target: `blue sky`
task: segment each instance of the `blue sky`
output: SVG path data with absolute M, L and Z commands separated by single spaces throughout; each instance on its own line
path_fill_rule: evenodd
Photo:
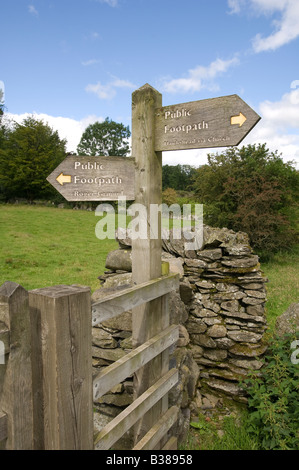
M 299 160 L 299 0 L 17 0 L 1 0 L 0 88 L 5 92 L 3 98 L 8 117 L 19 122 L 30 113 L 48 122 L 68 143 L 68 151 L 75 151 L 86 125 L 108 118 L 131 126 L 131 95 L 134 90 L 148 83 L 163 94 L 163 106 L 233 94 L 237 94 L 263 118 L 241 144 L 266 142 L 270 149 L 282 152 L 284 160 Z M 163 164 L 187 163 L 197 166 L 205 162 L 207 153 L 217 150 L 163 152 Z

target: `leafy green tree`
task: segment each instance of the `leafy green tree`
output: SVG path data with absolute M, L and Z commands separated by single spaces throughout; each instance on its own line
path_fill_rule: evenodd
M 121 123 L 117 123 L 111 120 L 107 117 L 104 122 L 97 122 L 88 126 L 82 135 L 80 142 L 77 148 L 77 153 L 80 155 L 95 156 L 126 156 L 129 151 L 129 144 L 128 140 L 131 134 L 128 126 L 126 127 Z
M 4 90 L 2 89 L 2 85 L 0 80 L 0 123 L 1 121 L 2 116 L 4 113 Z
M 197 169 L 193 187 L 195 191 L 199 202 L 204 203 L 205 223 L 211 225 L 244 231 L 248 233 L 253 247 L 262 254 L 274 252 L 280 249 L 288 248 L 297 242 L 298 236 L 295 217 L 298 210 L 298 199 L 299 175 L 292 162 L 285 163 L 277 152 L 271 152 L 266 148 L 266 144 L 244 146 L 239 149 L 235 147 L 227 149 L 223 154 L 208 155 L 208 164 Z
M 176 190 L 175 190 L 172 188 L 167 188 L 163 191 L 162 196 L 162 201 L 169 206 L 170 206 L 177 203 L 177 198 L 178 198 Z
M 169 165 L 163 165 L 162 170 L 162 182 L 163 190 L 170 188 L 174 189 L 178 191 L 183 190 L 188 190 L 192 182 L 192 179 L 195 173 L 195 168 L 189 165 L 177 165 L 173 166 Z
M 0 148 L 0 185 L 2 194 L 6 199 L 18 197 L 30 200 L 37 198 L 45 198 L 56 193 L 52 187 L 46 180 L 47 177 L 65 157 L 66 145 L 66 141 L 60 139 L 57 131 L 53 131 L 48 125 L 30 116 L 20 124 L 15 123 L 14 127 L 2 141 Z

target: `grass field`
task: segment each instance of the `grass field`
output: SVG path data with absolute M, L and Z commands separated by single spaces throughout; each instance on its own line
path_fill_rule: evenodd
M 95 234 L 96 225 L 99 219 L 94 212 L 38 206 L 18 205 L 2 205 L 0 207 L 0 285 L 7 280 L 17 282 L 27 289 L 31 289 L 62 284 L 78 284 L 91 286 L 92 292 L 100 286 L 97 277 L 104 273 L 106 257 L 109 251 L 117 249 L 118 245 L 115 240 L 99 240 Z M 299 293 L 299 248 L 287 253 L 279 253 L 266 263 L 262 263 L 262 269 L 265 276 L 270 280 L 267 284 L 268 300 L 266 306 L 269 327 L 272 331 L 277 316 L 281 315 L 291 303 L 298 301 Z
M 95 228 L 99 218 L 95 216 L 95 212 L 45 207 L 18 205 L 0 205 L 0 237 L 1 241 L 0 256 L 0 285 L 7 280 L 18 283 L 28 290 L 38 288 L 62 284 L 77 284 L 90 286 L 93 291 L 100 287 L 98 276 L 104 273 L 107 253 L 119 246 L 114 240 L 97 240 L 95 233 Z
M 295 302 L 299 302 L 299 247 L 295 247 L 289 253 L 278 253 L 269 261 L 261 265 L 265 276 L 267 277 L 269 281 L 266 285 L 267 295 L 266 312 L 269 330 L 273 331 L 276 318 L 280 315 L 285 312 L 289 305 Z

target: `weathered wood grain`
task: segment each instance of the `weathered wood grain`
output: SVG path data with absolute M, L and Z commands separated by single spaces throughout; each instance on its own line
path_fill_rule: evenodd
M 32 388 L 31 351 L 31 331 L 28 298 L 28 293 L 21 285 L 7 281 L 0 288 L 0 320 L 9 330 L 9 342 L 10 348 L 9 353 L 6 357 L 7 362 L 5 365 L 6 369 L 3 379 L 1 400 L 0 403 L 0 410 L 7 415 L 7 438 L 5 446 L 6 450 L 31 450 L 33 447 L 33 426 L 32 411 L 33 407 Z
M 102 299 L 92 303 L 92 325 L 94 326 L 101 322 L 112 318 L 124 312 L 141 305 L 154 299 L 156 299 L 174 290 L 178 289 L 179 285 L 179 276 L 176 274 L 172 274 L 160 277 L 114 293 Z
M 48 176 L 47 180 L 67 201 L 113 201 L 125 196 L 127 200 L 134 200 L 134 182 L 135 176 L 134 159 L 126 157 L 102 156 L 76 156 L 70 155 Z
M 29 298 L 32 323 L 35 331 L 34 340 L 35 345 L 33 363 L 35 372 L 33 376 L 34 402 L 35 448 L 49 450 L 87 450 L 93 448 L 92 382 L 92 359 L 91 312 L 90 289 L 76 286 L 56 286 L 51 288 L 37 289 L 29 292 Z
M 135 158 L 136 171 L 135 176 L 135 202 L 146 208 L 146 213 L 150 214 L 151 204 L 162 204 L 162 152 L 155 152 L 155 109 L 162 106 L 162 95 L 156 90 L 147 84 L 132 93 L 132 154 Z M 147 218 L 147 235 L 146 239 L 137 238 L 132 240 L 132 277 L 135 284 L 143 283 L 161 276 L 161 255 L 162 251 L 161 230 L 157 230 L 157 226 L 161 226 L 161 221 L 153 221 Z M 135 308 L 132 313 L 133 337 L 133 347 L 139 346 L 159 332 L 163 330 L 163 324 L 162 297 Z M 168 364 L 163 364 L 163 357 L 161 354 L 134 375 L 134 398 L 139 397 L 146 389 L 152 385 L 162 376 L 163 370 L 167 370 Z M 154 408 L 149 411 L 135 427 L 135 443 L 140 440 L 159 418 L 162 412 L 162 403 L 158 403 Z M 153 238 L 152 234 L 158 232 L 158 237 Z
M 179 329 L 177 325 L 172 325 L 125 356 L 106 368 L 93 379 L 94 400 L 99 398 L 110 390 L 111 388 L 127 378 L 155 357 L 175 343 L 179 337 Z
M 163 377 L 159 380 L 138 398 L 98 433 L 95 440 L 95 450 L 109 450 L 113 444 L 119 440 L 125 432 L 126 432 L 150 409 L 178 382 L 178 372 L 176 369 L 172 369 Z
M 163 447 L 162 450 L 164 451 L 175 450 L 173 451 L 177 450 L 178 446 L 178 441 L 176 437 L 174 436 L 173 435 Z
M 156 111 L 155 130 L 155 151 L 198 149 L 205 148 L 224 147 L 238 145 L 261 119 L 259 115 L 250 107 L 237 95 L 231 95 L 222 97 L 203 100 L 162 107 L 157 107 Z
M 4 440 L 8 437 L 8 426 L 7 415 L 4 413 L 0 411 L 0 442 Z
M 154 448 L 161 440 L 167 433 L 170 429 L 176 422 L 178 417 L 179 407 L 173 406 L 165 413 L 153 427 L 135 446 L 132 450 L 153 450 Z

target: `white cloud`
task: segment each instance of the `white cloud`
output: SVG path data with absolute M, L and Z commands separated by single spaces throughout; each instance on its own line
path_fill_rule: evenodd
M 96 59 L 89 59 L 91 60 L 83 61 L 80 63 L 84 66 L 89 66 L 94 65 L 100 63 L 100 60 Z
M 60 139 L 67 139 L 67 151 L 72 152 L 76 152 L 77 146 L 79 144 L 82 134 L 88 125 L 92 124 L 96 122 L 103 122 L 105 118 L 94 115 L 87 116 L 79 121 L 69 118 L 60 116 L 56 117 L 45 114 L 29 113 L 20 114 L 20 115 L 17 114 L 5 113 L 6 119 L 10 120 L 10 119 L 20 123 L 26 118 L 32 115 L 35 119 L 42 120 L 49 125 L 53 129 L 58 132 Z
M 280 12 L 281 18 L 272 22 L 274 29 L 273 33 L 266 37 L 263 37 L 261 33 L 257 34 L 253 40 L 253 48 L 256 53 L 264 51 L 274 50 L 296 39 L 299 35 L 299 0 L 247 0 L 247 4 L 245 0 L 228 0 L 228 6 L 231 8 L 230 13 L 240 13 L 243 7 L 246 10 L 249 4 L 255 13 L 270 16 L 275 13 Z
M 29 13 L 35 16 L 38 16 L 38 12 L 34 6 L 35 5 L 30 4 L 32 5 L 28 5 L 28 9 Z
M 107 84 L 103 85 L 100 81 L 95 84 L 88 84 L 85 89 L 88 92 L 95 93 L 98 97 L 98 98 L 106 100 L 112 99 L 116 94 L 116 89 L 119 88 L 128 88 L 133 89 L 137 87 L 132 83 L 126 80 L 122 80 L 117 78 L 115 78 Z
M 244 146 L 248 143 L 266 143 L 271 151 L 277 151 L 282 154 L 284 161 L 295 160 L 299 165 L 299 89 L 293 90 L 283 95 L 280 101 L 275 102 L 265 101 L 260 104 L 259 109 L 259 113 L 262 118 L 258 124 L 250 133 L 244 141 Z
M 118 4 L 118 0 L 95 0 L 99 3 L 105 3 L 112 7 L 116 7 Z
M 216 60 L 206 67 L 202 66 L 198 66 L 195 68 L 189 70 L 187 76 L 183 78 L 164 80 L 161 86 L 162 90 L 166 92 L 172 93 L 183 92 L 197 92 L 204 88 L 215 89 L 215 85 L 212 80 L 222 73 L 226 72 L 231 66 L 238 64 L 238 60 L 236 57 L 227 61 L 220 59 Z
M 232 14 L 236 13 L 240 13 L 241 9 L 241 8 L 246 0 L 228 0 L 228 5 L 230 9 L 230 13 Z

